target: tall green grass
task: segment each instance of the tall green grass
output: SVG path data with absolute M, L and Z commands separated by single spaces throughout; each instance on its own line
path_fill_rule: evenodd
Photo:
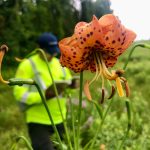
M 148 49 L 137 47 L 134 52 L 129 63 L 126 71 L 125 76 L 129 83 L 131 91 L 131 95 L 129 99 L 131 101 L 132 115 L 132 127 L 129 135 L 125 143 L 124 148 L 126 150 L 146 150 L 150 149 L 150 116 L 149 118 L 150 110 L 150 62 L 150 50 Z M 13 96 L 12 91 L 12 87 L 5 85 L 0 84 L 0 150 L 9 150 L 15 139 L 15 135 L 21 135 L 25 136 L 29 139 L 27 132 L 27 130 L 22 112 L 20 112 L 19 108 Z M 125 99 L 118 98 L 117 93 L 114 98 L 114 101 L 108 115 L 105 120 L 103 128 L 96 141 L 94 150 L 99 150 L 100 144 L 105 144 L 107 150 L 115 150 L 122 140 L 127 125 L 127 121 L 125 105 Z M 86 104 L 83 108 L 81 119 L 81 144 L 84 145 L 93 137 L 99 125 L 100 121 L 98 114 L 96 110 L 93 105 L 87 101 L 83 95 L 83 99 Z M 91 92 L 94 99 L 96 100 L 100 99 L 101 95 L 101 81 L 99 80 L 91 85 Z M 7 79 L 14 76 L 15 70 L 17 68 L 12 68 L 7 65 L 7 68 L 3 68 L 3 75 L 5 79 Z M 130 51 L 130 48 L 119 59 L 119 63 L 113 68 L 122 68 L 124 63 L 125 62 Z M 86 71 L 84 74 L 84 80 L 90 79 L 95 75 Z M 18 150 L 26 150 L 26 147 L 24 143 L 20 141 L 18 145 Z M 104 104 L 102 105 L 102 109 L 105 110 L 110 100 L 105 100 Z M 86 125 L 86 122 L 90 116 L 93 120 Z M 110 87 L 106 84 L 107 91 L 106 94 L 110 92 Z M 78 100 L 78 93 L 74 92 L 74 97 Z M 73 100 L 74 105 L 74 109 L 76 109 L 76 100 Z M 70 123 L 70 115 L 68 112 L 68 123 Z M 149 43 L 149 41 L 144 41 Z

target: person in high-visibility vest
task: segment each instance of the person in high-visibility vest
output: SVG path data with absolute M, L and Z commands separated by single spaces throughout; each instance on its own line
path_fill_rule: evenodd
M 34 150 L 52 150 L 54 149 L 52 141 L 50 141 L 50 137 L 54 132 L 53 128 L 47 113 L 41 99 L 40 95 L 37 90 L 33 85 L 25 85 L 21 86 L 14 86 L 14 95 L 16 99 L 19 103 L 21 107 L 25 114 L 27 124 L 30 138 L 31 138 L 32 145 Z M 56 96 L 51 87 L 52 85 L 52 80 L 49 73 L 47 66 L 41 54 L 36 54 L 27 59 L 20 63 L 15 76 L 16 78 L 29 79 L 34 79 L 38 83 L 42 90 L 45 95 L 47 102 L 48 107 L 53 119 L 54 123 L 56 126 L 61 137 L 64 131 L 63 120 L 61 114 L 56 97 Z M 40 48 L 44 50 L 46 54 L 48 60 L 48 64 L 50 68 L 55 82 L 58 83 L 65 81 L 66 84 L 72 84 L 72 76 L 69 70 L 60 66 L 59 60 L 55 56 L 60 53 L 58 46 L 57 39 L 52 33 L 43 33 L 37 40 Z M 63 95 L 63 90 L 58 90 L 59 94 L 59 98 L 60 104 L 62 110 L 63 118 L 66 119 L 66 99 Z

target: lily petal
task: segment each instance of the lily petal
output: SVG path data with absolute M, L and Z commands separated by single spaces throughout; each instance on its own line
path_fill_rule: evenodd
M 111 57 L 109 63 L 106 62 L 106 65 L 110 67 L 114 67 L 113 66 L 116 62 L 117 61 L 117 57 L 123 53 L 129 46 L 133 41 L 135 39 L 136 35 L 134 32 L 127 29 L 122 25 L 119 19 L 115 16 L 111 14 L 109 14 L 100 18 L 99 21 L 100 26 L 102 26 L 102 32 L 103 38 L 102 42 L 104 46 L 103 52 L 102 50 L 103 55 L 107 55 L 107 61 L 109 60 L 108 57 Z M 107 64 L 111 63 L 110 64 L 110 65 Z M 111 61 L 112 60 L 114 61 Z
M 89 54 L 85 52 L 77 46 L 75 46 L 77 42 L 74 38 L 75 37 L 69 37 L 64 39 L 59 42 L 59 47 L 61 51 L 62 56 L 61 54 L 60 62 L 62 65 L 71 69 L 75 71 L 73 72 L 81 72 L 81 71 L 86 69 L 90 62 L 90 61 L 91 60 L 87 59 L 88 55 Z
M 77 26 L 79 26 L 78 29 L 74 30 L 76 31 L 75 34 L 76 37 L 78 42 L 79 47 L 83 48 L 87 47 L 86 51 L 87 49 L 87 51 L 90 50 L 91 50 L 91 48 L 98 44 L 99 46 L 102 46 L 99 41 L 98 41 L 98 39 L 100 40 L 102 38 L 101 35 L 102 28 L 101 27 L 99 24 L 98 20 L 95 15 L 94 17 L 93 15 L 93 18 L 91 22 L 89 23 L 82 23 L 82 22 Z M 80 25 L 80 24 L 84 24 L 85 25 Z M 97 44 L 97 40 L 98 42 Z
M 91 94 L 89 88 L 89 81 L 86 81 L 85 85 L 84 86 L 84 92 L 86 96 L 88 99 L 88 100 L 92 100 Z

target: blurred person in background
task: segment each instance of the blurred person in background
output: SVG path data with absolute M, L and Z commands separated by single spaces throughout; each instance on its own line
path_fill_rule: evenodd
M 22 86 L 14 86 L 14 95 L 16 99 L 19 103 L 22 110 L 24 111 L 27 125 L 28 127 L 28 132 L 31 139 L 33 150 L 55 150 L 52 142 L 49 137 L 54 133 L 54 131 L 40 96 L 35 86 L 31 85 L 24 85 Z M 15 76 L 16 78 L 29 79 L 34 79 L 38 84 L 42 90 L 45 95 L 47 102 L 48 107 L 60 136 L 62 138 L 64 131 L 63 121 L 56 98 L 49 72 L 43 56 L 38 54 L 32 56 L 28 59 L 26 59 L 20 63 Z M 77 85 L 74 84 L 72 76 L 69 70 L 66 68 L 61 67 L 60 62 L 59 64 L 59 59 L 56 58 L 60 53 L 58 46 L 57 40 L 56 36 L 51 33 L 44 33 L 40 35 L 37 41 L 40 48 L 44 50 L 46 54 L 48 60 L 48 64 L 50 68 L 55 82 L 58 89 L 60 103 L 64 119 L 66 119 L 66 110 L 67 112 L 66 103 L 66 99 L 63 95 L 64 90 L 69 87 L 75 88 Z

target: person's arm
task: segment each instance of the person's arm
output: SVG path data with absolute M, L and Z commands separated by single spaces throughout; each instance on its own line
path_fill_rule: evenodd
M 38 92 L 37 93 L 37 89 L 35 92 L 32 92 L 28 89 L 33 88 L 34 85 L 24 85 L 22 86 L 15 86 L 14 89 L 14 95 L 17 101 L 24 103 L 29 105 L 37 103 L 41 103 L 41 98 Z M 27 79 L 31 79 L 33 76 L 33 72 L 29 61 L 27 60 L 26 60 L 20 64 L 18 68 L 15 76 L 16 78 Z
M 71 74 L 69 70 L 70 69 L 64 68 L 63 69 L 64 75 L 65 75 L 63 80 L 61 80 L 55 81 L 55 84 L 57 88 L 58 95 L 59 95 L 64 92 L 65 89 L 68 88 L 75 88 L 75 84 L 74 81 L 73 82 L 72 84 L 72 80 L 74 80 L 74 79 L 73 79 Z M 49 100 L 51 98 L 56 97 L 56 94 L 55 93 L 53 83 L 51 86 L 46 89 L 45 94 L 46 99 Z
M 54 90 L 54 86 L 52 84 L 51 86 L 47 88 L 45 92 L 45 96 L 46 100 L 49 100 L 51 98 L 56 97 L 56 94 Z M 62 93 L 63 90 L 62 89 L 60 85 L 56 84 L 55 84 L 57 88 L 58 95 Z
M 80 84 L 79 82 L 80 82 L 79 76 L 74 76 L 72 79 L 71 85 L 69 87 L 72 89 L 78 88 Z

